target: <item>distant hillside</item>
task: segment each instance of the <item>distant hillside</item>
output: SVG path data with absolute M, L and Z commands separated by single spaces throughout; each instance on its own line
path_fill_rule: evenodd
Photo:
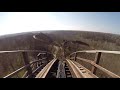
M 51 34 L 51 36 L 54 36 L 58 38 L 58 37 L 62 39 L 73 40 L 77 40 L 82 41 L 88 43 L 92 46 L 96 48 L 97 49 L 113 50 L 120 50 L 119 46 L 120 44 L 120 35 L 107 33 L 94 32 L 82 31 L 52 31 Z M 107 48 L 105 44 L 107 44 L 107 46 L 108 46 L 108 44 L 106 43 L 110 43 L 109 44 L 109 46 L 110 47 L 108 47 Z M 111 46 L 111 45 L 113 45 L 112 49 Z
M 29 33 L 21 33 L 17 34 L 5 35 L 0 37 L 0 51 L 15 50 L 38 50 L 47 51 L 51 51 L 51 46 L 50 48 L 49 44 L 51 41 L 50 37 L 45 35 L 46 34 L 40 33 L 39 32 L 40 39 L 43 40 L 41 41 L 39 40 L 35 40 L 33 37 L 33 35 L 35 35 L 39 33 L 31 33 L 31 32 Z M 2 77 L 19 68 L 24 65 L 23 58 L 22 59 L 22 54 L 20 53 L 7 53 L 3 54 L 0 54 L 0 77 Z M 29 57 L 31 61 L 31 58 L 35 58 L 32 56 L 36 54 L 33 53 L 30 53 L 30 57 Z M 47 44 L 42 41 L 45 41 L 49 42 Z
M 24 50 L 33 49 L 47 51 L 53 52 L 52 51 L 52 46 L 50 45 L 56 45 L 61 47 L 64 42 L 65 44 L 65 47 L 64 45 L 65 51 L 65 56 L 67 56 L 71 53 L 80 50 L 89 50 L 93 49 L 112 50 L 116 50 L 120 51 L 120 35 L 107 33 L 94 32 L 82 31 L 65 31 L 61 30 L 57 31 L 44 31 L 38 32 L 40 31 L 34 32 L 30 32 L 14 34 L 0 36 L 0 51 L 5 50 L 17 50 L 26 49 Z M 7 54 L 0 54 L 0 77 L 2 77 L 15 70 L 22 66 L 23 66 L 24 63 L 22 59 L 22 54 L 17 54 L 17 53 L 13 55 L 14 54 L 5 53 Z M 117 74 L 120 75 L 120 67 L 119 69 L 120 63 L 120 55 L 102 54 L 102 59 L 101 57 L 100 65 Z M 87 54 L 83 53 L 78 55 L 79 56 L 84 58 L 93 60 L 95 56 L 92 54 Z M 87 66 L 87 68 L 91 70 L 91 66 L 79 61 L 77 61 Z M 100 74 L 98 70 L 98 73 L 101 78 L 102 77 L 105 75 L 101 72 Z M 34 40 L 33 35 L 36 35 L 37 39 L 35 39 Z M 33 56 L 30 56 L 30 58 L 33 58 Z M 66 41 L 68 43 L 65 43 Z M 23 73 L 19 74 L 20 75 Z
M 75 44 L 69 43 L 67 47 L 65 48 L 66 52 L 66 55 L 68 55 L 73 52 L 75 51 L 82 50 L 96 49 L 101 50 L 115 50 L 120 51 L 120 35 L 107 33 L 94 32 L 82 31 L 52 31 L 49 35 L 59 42 L 61 43 L 63 40 L 72 41 L 78 41 L 83 42 L 89 45 L 89 47 L 86 46 L 81 44 Z M 119 75 L 120 75 L 120 67 L 119 69 L 120 63 L 120 55 L 108 54 L 102 54 L 100 62 L 100 65 L 113 72 Z M 95 56 L 94 54 L 90 54 L 82 53 L 77 56 L 79 56 L 83 58 L 94 60 Z M 91 66 L 83 62 L 79 61 L 77 62 L 79 62 L 86 66 L 89 70 L 91 70 Z M 101 72 L 98 70 L 97 69 L 97 73 L 100 77 L 104 77 L 105 76 L 103 72 Z
M 60 30 L 62 31 L 52 31 L 51 34 L 58 36 L 61 38 L 72 39 L 78 39 L 82 37 L 82 38 L 95 40 L 96 41 L 100 40 L 101 41 L 105 41 L 115 43 L 120 45 L 120 35 L 108 33 L 95 32 L 81 31 L 64 31 Z M 70 37 L 72 38 L 69 38 Z

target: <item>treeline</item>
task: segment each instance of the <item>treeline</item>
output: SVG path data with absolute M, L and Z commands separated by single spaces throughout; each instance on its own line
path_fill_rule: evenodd
M 36 32 L 25 33 L 10 35 L 8 35 L 0 37 L 0 51 L 5 50 L 19 50 L 23 49 L 28 50 L 36 49 L 37 50 L 48 51 L 52 52 L 52 49 L 53 45 L 62 46 L 62 44 L 66 41 L 68 41 L 65 46 L 65 55 L 67 56 L 71 53 L 80 50 L 89 50 L 93 49 L 112 50 L 116 50 L 120 51 L 120 36 L 115 34 L 105 33 L 94 32 L 80 31 L 49 31 L 49 33 L 48 34 L 47 31 L 42 33 Z M 15 70 L 24 65 L 24 63 L 22 59 L 22 54 L 12 53 L 8 53 L 4 54 L 0 54 L 0 77 L 2 77 Z M 120 64 L 120 56 L 118 55 L 111 55 L 105 54 L 104 56 L 103 54 L 100 63 L 100 65 L 117 74 L 120 75 L 120 72 L 119 68 Z M 94 55 L 92 54 L 87 54 L 83 53 L 78 55 L 80 56 L 80 57 L 93 60 L 94 59 Z M 35 52 L 34 54 L 30 54 L 30 60 L 32 60 L 36 54 Z M 35 40 L 32 35 L 36 35 L 39 40 Z M 99 76 L 103 77 L 103 73 L 100 73 Z M 23 72 L 18 75 L 19 76 L 20 76 L 24 73 Z M 87 65 L 82 62 L 83 64 L 87 66 Z M 92 68 L 88 67 L 86 67 L 90 69 Z
M 17 34 L 9 35 L 1 36 L 0 39 L 0 51 L 18 50 L 34 50 L 49 51 L 51 50 L 51 47 L 49 46 L 50 38 L 45 35 L 46 34 L 40 33 L 39 34 L 40 37 L 37 39 L 41 38 L 40 39 L 43 41 L 38 40 L 35 40 L 33 37 L 33 35 L 35 35 L 38 33 L 20 33 L 22 34 Z M 2 53 L 4 54 L 0 54 L 0 77 L 2 77 L 10 73 L 23 66 L 24 65 L 23 56 L 22 58 L 22 53 Z M 34 58 L 37 53 L 29 53 L 30 56 L 29 57 L 30 61 L 34 59 Z M 24 72 L 20 72 L 18 76 L 20 77 Z M 48 43 L 47 44 L 43 42 L 44 41 L 46 41 L 46 39 Z
M 105 41 L 118 44 L 119 46 L 120 44 L 120 35 L 108 33 L 95 32 L 81 31 L 76 31 L 72 30 L 74 31 L 53 31 L 50 33 L 56 36 L 59 36 L 60 38 L 67 39 L 78 39 L 82 37 L 82 38 L 95 40 L 96 41 L 100 41 L 98 40 L 103 41 Z
M 86 43 L 90 46 L 88 47 L 86 46 L 81 44 L 69 43 L 65 49 L 66 49 L 66 55 L 68 55 L 73 52 L 81 50 L 90 50 L 94 49 L 103 50 L 115 50 L 120 51 L 120 35 L 107 33 L 94 32 L 82 31 L 53 31 L 48 35 L 50 35 L 60 42 L 65 41 L 63 40 L 74 41 L 78 41 Z M 120 55 L 108 54 L 102 54 L 100 62 L 100 65 L 113 72 L 117 74 L 118 75 L 120 75 L 120 68 L 119 70 L 120 62 Z M 77 56 L 81 56 L 80 57 L 92 60 L 94 60 L 95 56 L 96 55 L 92 54 L 81 53 Z M 97 71 L 98 76 L 102 77 L 106 77 L 106 75 L 102 72 L 98 70 Z M 90 65 L 87 64 L 83 62 L 78 61 L 81 63 L 86 66 L 90 71 L 91 69 Z

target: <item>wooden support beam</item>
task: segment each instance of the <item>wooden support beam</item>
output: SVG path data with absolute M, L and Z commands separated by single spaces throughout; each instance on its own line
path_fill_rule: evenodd
M 95 57 L 94 62 L 95 63 L 99 65 L 101 54 L 101 52 L 97 52 Z M 98 69 L 94 66 L 93 65 L 91 71 L 94 75 L 96 73 L 96 69 Z
M 46 51 L 46 55 L 45 58 L 46 56 L 46 61 L 49 62 L 48 59 L 49 61 L 49 56 L 48 58 L 49 55 Z
M 21 71 L 27 68 L 27 67 L 31 67 L 29 66 L 37 62 L 40 62 L 42 60 L 37 60 L 30 62 L 30 64 L 26 65 L 25 65 L 22 67 L 11 73 L 4 77 L 2 78 L 9 78 L 15 75 Z M 32 76 L 30 75 L 29 75 L 26 73 L 25 77 L 28 76 Z M 29 71 L 25 71 L 27 72 Z M 32 74 L 33 74 L 33 73 L 32 72 Z M 24 78 L 24 75 L 23 76 Z
M 52 66 L 56 61 L 58 59 L 54 59 L 48 63 L 36 76 L 35 78 L 45 78 Z
M 22 52 L 25 65 L 29 65 L 30 64 L 29 61 L 28 57 L 27 52 Z M 27 75 L 30 75 L 31 78 L 32 72 L 32 68 L 29 66 L 26 68 L 28 72 Z
M 100 70 L 108 75 L 113 78 L 120 78 L 120 76 L 119 76 L 108 70 L 104 68 L 99 65 L 98 66 L 95 62 L 94 64 L 94 61 L 90 60 L 77 57 L 77 59 L 88 63 L 94 66 Z
M 75 53 L 74 59 L 76 62 L 77 53 Z
M 15 69 L 12 63 L 10 61 L 10 65 L 12 68 L 14 72 L 15 70 Z M 17 78 L 19 78 L 18 74 L 16 74 Z

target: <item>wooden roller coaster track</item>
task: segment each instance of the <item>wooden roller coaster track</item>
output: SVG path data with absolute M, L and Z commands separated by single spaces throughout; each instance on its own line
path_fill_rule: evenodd
M 36 57 L 40 55 L 52 54 L 49 52 L 37 50 L 16 50 L 14 51 L 0 51 L 0 54 L 5 53 L 22 53 L 24 59 L 25 65 L 11 73 L 3 77 L 4 78 L 11 78 L 18 73 L 26 69 L 26 71 L 22 77 L 19 78 L 99 78 L 96 74 L 96 69 L 98 69 L 105 73 L 112 78 L 120 78 L 120 76 L 119 76 L 112 72 L 106 69 L 99 65 L 101 54 L 103 53 L 120 54 L 120 51 L 113 51 L 97 50 L 90 50 L 78 51 L 74 52 L 67 57 L 63 60 L 62 61 L 57 58 L 56 55 L 52 55 L 55 57 L 51 60 L 47 60 L 47 62 L 41 63 L 47 59 L 47 56 L 41 59 L 34 60 L 30 62 L 27 53 L 32 52 L 32 53 L 37 52 L 38 52 L 38 55 Z M 96 54 L 95 58 L 94 60 L 90 60 L 78 57 L 77 54 L 80 53 L 84 53 L 82 52 L 87 53 L 92 53 Z M 92 66 L 91 70 L 89 70 L 81 64 L 76 61 L 78 60 L 91 64 Z M 34 67 L 34 71 L 33 69 Z
M 98 76 L 96 74 L 96 70 L 98 69 L 100 70 L 112 78 L 120 78 L 120 76 L 119 76 L 112 72 L 106 69 L 99 65 L 100 60 L 101 56 L 102 53 L 115 54 L 120 54 L 120 51 L 115 51 L 97 50 L 89 50 L 77 51 L 70 54 L 69 56 L 65 57 L 65 53 L 64 48 L 65 44 L 69 41 L 65 41 L 62 46 L 59 47 L 54 45 L 55 51 L 54 53 L 46 52 L 48 51 L 32 50 L 23 50 L 5 51 L 0 51 L 0 54 L 7 53 L 22 53 L 25 65 L 11 73 L 3 77 L 4 78 L 10 78 L 22 71 L 26 69 L 26 71 L 21 78 L 98 78 Z M 79 57 L 78 58 L 78 53 L 92 53 L 96 54 L 94 60 L 90 60 Z M 86 63 L 88 63 L 93 66 L 92 67 L 91 70 L 89 70 L 84 66 L 80 63 L 77 62 L 78 60 L 82 61 Z M 30 62 L 28 53 L 31 53 L 29 52 L 34 53 L 38 53 L 36 57 L 38 58 L 36 59 L 31 61 Z M 40 35 L 33 35 L 33 38 L 36 40 L 43 41 L 41 42 L 47 43 L 49 37 L 46 38 L 46 40 L 42 40 L 39 38 L 37 37 Z M 57 58 L 57 53 L 60 49 L 62 51 L 61 58 L 62 56 L 62 60 L 59 60 L 58 56 Z M 83 42 L 77 41 L 71 41 L 74 43 L 81 43 L 87 46 L 89 46 L 89 45 Z M 46 55 L 50 54 L 53 55 L 53 59 L 52 60 Z M 40 55 L 45 55 L 45 57 L 39 58 Z

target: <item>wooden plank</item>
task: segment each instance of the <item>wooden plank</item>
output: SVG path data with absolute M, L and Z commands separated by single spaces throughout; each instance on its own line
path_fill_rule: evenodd
M 33 73 L 34 77 L 35 77 L 36 74 L 34 73 L 38 73 L 36 72 L 41 71 L 42 68 L 45 67 L 46 63 L 43 64 L 35 69 L 32 73 Z M 25 78 L 29 78 L 29 74 L 28 76 Z
M 77 51 L 70 54 L 69 57 L 74 54 L 77 53 L 97 53 L 98 52 L 111 54 L 120 54 L 120 51 L 114 51 L 102 50 L 84 50 L 82 51 Z
M 101 55 L 101 52 L 97 52 L 94 60 L 94 63 L 99 64 Z M 93 65 L 91 71 L 93 74 L 97 74 L 96 73 L 97 68 L 94 66 Z
M 10 65 L 12 68 L 14 72 L 15 70 L 15 69 L 12 63 L 10 61 Z M 16 74 L 17 78 L 19 78 L 19 76 L 20 75 Z
M 68 66 L 70 71 L 73 78 L 85 78 L 85 77 L 77 66 L 70 60 L 66 59 L 66 62 Z
M 46 51 L 36 50 L 12 50 L 10 51 L 0 51 L 0 53 L 15 53 L 19 52 L 17 53 L 22 52 L 41 52 L 42 54 L 47 52 Z M 48 53 L 50 53 L 49 51 Z
M 50 69 L 57 59 L 56 58 L 54 59 L 50 62 L 39 72 L 35 78 L 45 78 Z
M 93 65 L 99 69 L 100 70 L 112 77 L 115 78 L 120 78 L 120 76 L 117 75 L 106 69 L 92 62 L 92 66 Z
M 113 78 L 120 78 L 120 76 L 119 76 L 108 70 L 104 68 L 99 65 L 98 65 L 91 60 L 80 58 L 78 57 L 76 58 L 82 61 L 86 62 L 94 66 L 105 73 Z
M 31 62 L 30 63 L 30 64 L 24 66 L 11 73 L 4 77 L 2 78 L 9 78 L 13 76 L 26 68 L 32 64 L 36 63 L 37 62 L 42 61 L 40 60 L 36 60 Z
M 76 62 L 77 53 L 75 53 L 74 59 Z
M 22 77 L 23 78 L 25 78 L 26 77 L 28 72 L 26 71 Z
M 82 70 L 86 72 L 84 73 L 85 72 L 81 72 L 85 74 L 84 75 L 88 78 L 99 78 L 95 75 L 89 70 L 83 66 L 79 63 L 75 61 L 72 60 L 72 62 L 74 62 L 80 69 L 84 69 Z
M 31 68 L 29 64 L 30 64 L 29 61 L 28 57 L 27 52 L 22 52 L 25 65 L 29 65 L 26 69 L 27 69 L 28 73 L 26 74 L 31 75 L 32 75 L 32 68 Z
M 25 65 L 27 66 L 24 66 L 11 73 L 4 77 L 2 78 L 9 78 L 13 76 L 17 73 L 21 71 L 30 65 Z

